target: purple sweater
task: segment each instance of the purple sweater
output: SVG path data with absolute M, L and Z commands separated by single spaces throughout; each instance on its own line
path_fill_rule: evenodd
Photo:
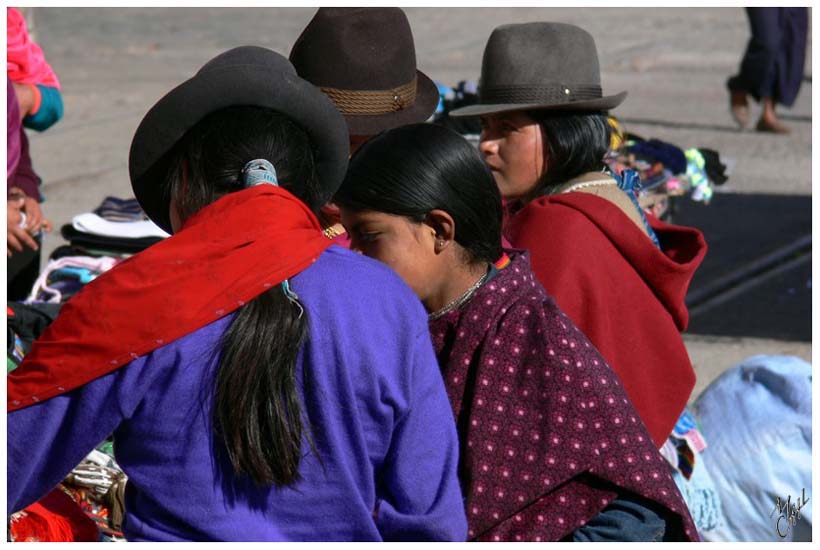
M 322 464 L 304 442 L 300 470 L 303 480 L 290 489 L 259 488 L 234 476 L 229 462 L 213 450 L 222 443 L 214 438 L 210 419 L 212 399 L 207 390 L 213 380 L 217 357 L 212 350 L 232 321 L 229 315 L 78 389 L 8 415 L 8 511 L 17 511 L 47 493 L 97 444 L 113 431 L 117 460 L 128 476 L 124 533 L 129 540 L 465 540 L 466 520 L 457 475 L 458 441 L 450 407 L 428 333 L 426 315 L 416 297 L 392 271 L 377 262 L 339 247 L 330 247 L 313 265 L 290 280 L 309 313 L 310 337 L 300 354 L 299 382 L 304 407 Z M 310 382 L 302 384 L 302 373 Z

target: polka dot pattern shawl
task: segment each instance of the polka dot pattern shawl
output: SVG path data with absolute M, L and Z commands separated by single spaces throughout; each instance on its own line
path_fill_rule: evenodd
M 697 540 L 696 528 L 664 462 L 618 379 L 602 357 L 534 279 L 527 253 L 511 253 L 512 263 L 478 291 L 464 308 L 449 313 L 429 325 L 459 431 L 461 455 L 460 475 L 465 493 L 470 540 L 493 541 L 553 541 L 562 539 L 593 518 L 619 494 L 631 492 L 656 502 L 667 511 L 667 540 Z

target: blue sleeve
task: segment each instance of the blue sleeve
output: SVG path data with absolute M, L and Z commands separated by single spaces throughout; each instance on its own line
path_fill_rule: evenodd
M 37 84 L 41 97 L 41 101 L 40 106 L 36 113 L 28 115 L 23 119 L 23 126 L 41 132 L 47 129 L 61 119 L 63 115 L 63 104 L 60 89 L 49 87 Z
M 591 520 L 572 534 L 572 542 L 601 542 L 610 541 L 658 542 L 662 541 L 666 530 L 666 522 L 651 506 L 648 500 L 632 495 L 620 495 L 614 501 Z
M 135 360 L 125 367 L 94 380 L 70 392 L 7 414 L 7 513 L 15 512 L 38 500 L 52 489 L 127 417 L 137 405 L 147 384 L 141 379 L 146 356 Z
M 385 541 L 465 541 L 467 532 L 467 523 L 462 494 L 457 477 L 458 457 L 458 440 L 452 412 L 429 336 L 426 330 L 416 338 L 413 356 L 408 361 L 412 370 L 410 407 L 403 417 L 398 420 L 386 461 L 381 472 L 380 484 L 384 493 L 378 503 L 376 523 Z

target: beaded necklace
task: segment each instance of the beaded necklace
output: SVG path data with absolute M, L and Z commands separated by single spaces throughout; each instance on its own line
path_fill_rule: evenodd
M 435 320 L 441 317 L 445 314 L 451 311 L 459 308 L 469 301 L 473 295 L 486 281 L 489 277 L 491 270 L 489 270 L 460 296 L 446 305 L 442 308 L 428 315 L 428 320 L 431 321 Z

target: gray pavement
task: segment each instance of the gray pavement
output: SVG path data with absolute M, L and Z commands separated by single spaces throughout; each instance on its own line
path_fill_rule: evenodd
M 692 283 L 706 287 L 726 273 L 740 271 L 742 286 L 717 290 L 735 293 L 735 297 L 711 308 L 706 321 L 692 320 L 706 328 L 685 338 L 699 378 L 696 393 L 721 372 L 747 356 L 759 353 L 789 353 L 811 361 L 810 317 L 803 301 L 811 296 L 811 273 L 802 262 L 798 267 L 780 266 L 782 276 L 765 276 L 774 266 L 743 276 L 744 267 L 759 260 L 761 247 L 776 251 L 811 232 L 810 208 L 805 216 L 811 193 L 811 41 L 806 64 L 807 79 L 793 108 L 779 110 L 793 134 L 777 136 L 738 131 L 729 115 L 725 79 L 736 71 L 748 38 L 748 25 L 742 8 L 700 8 L 406 8 L 415 36 L 419 67 L 433 78 L 448 84 L 479 77 L 482 49 L 491 30 L 501 23 L 541 20 L 562 21 L 581 25 L 592 33 L 599 47 L 604 92 L 630 91 L 627 100 L 614 112 L 631 132 L 670 141 L 684 147 L 711 147 L 733 162 L 733 173 L 709 207 L 688 208 L 679 221 L 691 219 L 710 227 L 706 238 L 714 241 L 701 281 Z M 286 55 L 315 8 L 31 8 L 38 40 L 62 82 L 66 117 L 48 132 L 32 136 L 32 156 L 44 182 L 45 212 L 58 228 L 77 214 L 92 209 L 107 195 L 132 196 L 128 181 L 127 162 L 129 142 L 141 117 L 159 97 L 220 51 L 246 43 L 269 47 Z M 790 208 L 767 213 L 768 197 L 793 196 L 804 216 L 796 220 Z M 765 330 L 771 303 L 780 306 L 776 330 Z M 57 230 L 44 241 L 45 255 L 63 242 Z M 744 322 L 733 324 L 734 332 L 720 326 L 727 310 Z M 791 290 L 801 289 L 796 307 L 781 298 Z M 745 205 L 750 201 L 758 206 L 753 215 Z M 810 243 L 799 252 L 810 255 Z M 737 227 L 733 233 L 721 229 Z

